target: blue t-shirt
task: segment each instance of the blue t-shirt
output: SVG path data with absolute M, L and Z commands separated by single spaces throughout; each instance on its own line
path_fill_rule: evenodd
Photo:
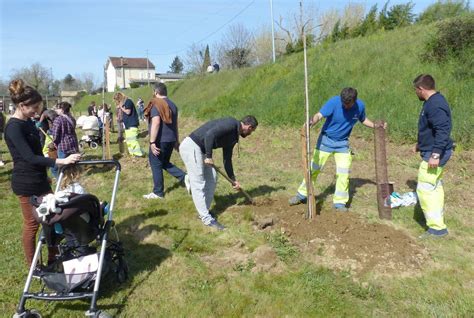
M 125 126 L 125 130 L 133 127 L 137 127 L 139 126 L 139 122 L 138 115 L 133 102 L 131 99 L 127 99 L 124 104 L 123 107 L 132 111 L 131 112 L 128 116 L 124 111 L 123 114 L 123 122 Z
M 164 98 L 168 105 L 172 113 L 172 123 L 167 124 L 162 121 L 160 123 L 158 134 L 155 140 L 159 142 L 177 142 L 177 124 L 178 110 L 175 104 L 168 98 Z M 150 113 L 150 118 L 157 116 L 159 116 L 159 112 L 156 107 L 153 106 Z M 150 128 L 151 130 L 151 125 Z
M 362 122 L 366 120 L 365 105 L 361 100 L 357 99 L 354 105 L 349 109 L 345 109 L 340 96 L 334 96 L 325 103 L 319 111 L 326 119 L 326 120 L 320 133 L 335 141 L 343 141 L 348 140 L 353 127 L 358 121 Z

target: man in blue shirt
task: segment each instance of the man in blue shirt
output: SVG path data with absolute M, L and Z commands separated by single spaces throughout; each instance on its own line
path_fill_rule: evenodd
M 310 122 L 311 127 L 318 123 L 322 118 L 326 118 L 316 145 L 311 163 L 311 178 L 314 183 L 328 158 L 333 154 L 336 162 L 336 186 L 333 198 L 333 205 L 336 210 L 344 212 L 348 211 L 346 205 L 349 199 L 349 176 L 352 159 L 349 144 L 349 137 L 355 124 L 359 121 L 364 125 L 370 128 L 375 128 L 374 123 L 366 117 L 365 110 L 365 104 L 359 99 L 357 99 L 357 90 L 349 87 L 342 90 L 340 96 L 335 96 L 328 100 L 322 107 L 319 112 L 314 115 Z M 289 205 L 296 205 L 302 203 L 306 203 L 307 193 L 305 180 L 303 179 L 296 195 L 289 200 Z
M 415 150 L 420 152 L 422 160 L 418 173 L 417 194 L 425 217 L 428 230 L 418 238 L 420 239 L 433 238 L 438 238 L 448 235 L 447 227 L 444 222 L 444 193 L 442 181 L 442 175 L 444 167 L 452 155 L 453 143 L 450 137 L 452 126 L 451 113 L 450 108 L 444 96 L 436 91 L 434 78 L 430 75 L 426 74 L 421 74 L 413 82 L 416 94 L 421 101 L 424 101 L 422 109 L 420 113 L 418 124 L 418 140 Z

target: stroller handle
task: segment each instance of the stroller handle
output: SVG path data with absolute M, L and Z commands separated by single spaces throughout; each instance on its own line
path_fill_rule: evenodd
M 59 172 L 60 173 L 64 170 L 71 166 L 78 165 L 115 165 L 115 170 L 117 171 L 121 171 L 121 164 L 116 160 L 86 160 L 82 161 L 79 161 L 74 164 L 64 165 L 60 167 Z

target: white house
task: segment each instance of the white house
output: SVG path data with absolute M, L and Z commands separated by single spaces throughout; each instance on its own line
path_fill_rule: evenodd
M 155 80 L 155 65 L 147 58 L 112 57 L 108 57 L 106 65 L 106 86 L 108 92 L 113 92 L 116 87 L 123 88 L 130 88 L 130 82 L 144 82 L 148 80 L 153 81 Z

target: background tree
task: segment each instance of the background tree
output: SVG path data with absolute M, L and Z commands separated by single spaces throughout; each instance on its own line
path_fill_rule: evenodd
M 255 61 L 251 60 L 251 53 L 254 47 L 254 38 L 252 33 L 242 24 L 237 24 L 229 27 L 227 31 L 224 35 L 218 47 L 218 59 L 224 68 L 240 68 L 253 65 Z
M 14 70 L 11 76 L 11 79 L 21 78 L 30 85 L 36 89 L 42 94 L 50 94 L 50 86 L 53 80 L 50 69 L 43 66 L 39 63 L 35 63 L 30 66 L 22 68 L 18 70 Z
M 429 23 L 445 19 L 447 18 L 456 17 L 471 11 L 470 8 L 469 1 L 459 0 L 441 0 L 427 7 L 426 10 L 421 13 L 416 22 L 425 23 Z
M 80 86 L 78 82 L 71 74 L 67 74 L 62 81 L 61 89 L 66 91 L 70 91 L 79 90 L 80 88 Z
M 171 65 L 170 64 L 170 69 L 171 73 L 178 73 L 178 74 L 182 72 L 184 67 L 183 63 L 181 61 L 178 56 L 175 56 L 175 57 Z
M 413 12 L 414 3 L 411 2 L 404 4 L 393 5 L 387 13 L 387 25 L 386 29 L 389 30 L 410 25 L 414 22 L 415 15 Z
M 79 89 L 85 90 L 86 92 L 90 93 L 94 90 L 97 85 L 96 86 L 96 81 L 93 73 L 83 73 L 79 75 L 76 75 L 77 81 L 76 79 Z
M 192 44 L 188 49 L 186 53 L 185 61 L 186 69 L 188 72 L 197 74 L 202 73 L 202 69 L 204 54 L 205 47 L 203 45 L 197 44 Z
M 210 64 L 211 66 L 211 60 L 210 56 L 209 45 L 206 45 L 205 51 L 204 54 L 202 68 L 202 72 L 206 72 L 207 69 Z

